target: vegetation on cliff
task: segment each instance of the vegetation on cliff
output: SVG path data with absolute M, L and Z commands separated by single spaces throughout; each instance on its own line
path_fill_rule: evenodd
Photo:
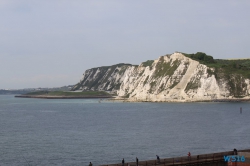
M 250 59 L 234 59 L 230 60 L 226 59 L 213 59 L 213 57 L 204 53 L 200 52 L 198 52 L 194 54 L 190 54 L 182 53 L 186 56 L 194 60 L 198 61 L 202 64 L 204 64 L 211 68 L 215 68 L 216 71 L 212 73 L 215 74 L 219 71 L 220 72 L 222 72 L 226 74 L 240 74 L 246 78 L 249 78 L 250 80 Z M 211 72 L 210 70 L 209 72 Z
M 212 64 L 216 63 L 212 56 L 208 55 L 204 54 L 206 53 L 200 52 L 198 52 L 194 54 L 181 53 L 188 57 L 194 60 L 198 61 L 203 64 Z
M 114 90 L 118 90 L 120 88 L 120 84 L 122 83 L 116 83 L 112 80 L 110 79 L 111 75 L 116 75 L 114 74 L 123 75 L 126 70 L 129 66 L 137 66 L 135 65 L 121 63 L 119 64 L 118 64 L 110 66 L 104 66 L 90 69 L 85 72 L 83 79 L 72 88 L 72 91 L 80 89 L 84 86 L 85 90 L 97 90 L 99 86 L 104 85 L 106 85 L 102 88 L 109 90 L 108 91 Z M 93 78 L 94 79 L 89 79 L 89 78 Z
M 144 67 L 151 66 L 153 64 L 154 60 L 147 60 L 146 62 L 142 62 L 142 66 Z
M 250 79 L 250 59 L 234 59 L 230 60 L 226 59 L 215 59 L 211 56 L 201 52 L 197 52 L 196 54 L 190 54 L 182 53 L 186 56 L 194 60 L 198 61 L 202 64 L 204 64 L 209 67 L 207 71 L 209 75 L 214 75 L 219 83 L 221 81 L 226 81 L 229 88 L 230 94 L 231 95 L 236 97 L 240 97 L 244 96 L 245 92 L 247 89 L 245 81 L 245 79 Z M 213 68 L 213 70 L 210 69 Z

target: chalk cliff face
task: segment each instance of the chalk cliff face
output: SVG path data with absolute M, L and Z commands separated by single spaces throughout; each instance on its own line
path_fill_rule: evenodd
M 189 58 L 181 53 L 173 53 L 175 54 L 162 56 L 158 60 L 144 62 L 138 66 L 135 66 L 127 64 L 120 64 L 108 67 L 103 67 L 90 69 L 85 72 L 81 81 L 72 90 L 103 90 L 117 93 L 118 97 L 124 97 L 131 101 L 195 101 L 208 100 L 241 98 L 250 99 L 250 80 L 239 75 L 235 74 L 224 76 L 223 72 L 221 73 L 212 68 L 207 67 L 207 66 Z
M 118 89 L 119 91 L 120 86 L 123 81 L 126 71 L 133 65 L 129 64 L 124 64 L 120 63 L 122 64 L 116 64 L 118 65 L 99 67 L 90 69 L 85 71 L 82 78 L 79 83 L 75 85 L 72 89 L 73 91 L 78 90 L 91 90 L 104 91 L 108 91 L 114 93 L 116 93 Z

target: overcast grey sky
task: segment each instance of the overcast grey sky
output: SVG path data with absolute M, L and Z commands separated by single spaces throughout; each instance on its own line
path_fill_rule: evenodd
M 177 51 L 189 53 L 195 53 L 199 51 L 207 53 L 217 59 L 230 58 L 250 58 L 250 52 L 249 48 L 250 40 L 250 1 L 246 0 L 208 0 L 204 1 L 198 0 L 122 0 L 42 0 L 38 1 L 30 0 L 0 0 L 0 89 L 10 88 L 47 87 L 52 87 L 75 84 L 79 81 L 82 75 L 85 70 L 94 67 L 111 65 L 123 62 L 124 63 L 138 64 L 149 59 L 155 59 L 162 55 L 169 54 Z

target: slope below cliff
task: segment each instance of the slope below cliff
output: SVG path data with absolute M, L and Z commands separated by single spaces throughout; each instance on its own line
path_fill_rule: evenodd
M 156 60 L 144 62 L 138 66 L 134 66 L 129 64 L 120 64 L 108 67 L 102 67 L 90 69 L 85 72 L 80 82 L 74 86 L 73 90 L 92 90 L 109 91 L 117 94 L 119 98 L 125 98 L 129 101 L 197 101 L 240 98 L 243 99 L 250 99 L 250 60 L 240 61 L 241 60 L 235 61 L 215 60 L 211 57 L 203 53 L 189 54 L 185 54 L 176 52 L 174 54 L 162 56 Z M 231 62 L 235 62 L 232 65 Z

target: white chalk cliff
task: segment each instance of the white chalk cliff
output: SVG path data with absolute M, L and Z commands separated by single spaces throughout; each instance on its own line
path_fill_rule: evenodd
M 108 67 L 102 67 L 90 69 L 85 72 L 82 79 L 80 81 L 72 90 L 102 90 L 117 93 L 118 98 L 125 98 L 129 101 L 178 101 L 178 102 L 211 100 L 230 99 L 240 98 L 243 99 L 250 99 L 250 80 L 240 75 L 234 74 L 227 77 L 223 77 L 223 73 L 217 74 L 214 68 L 205 65 L 184 55 L 184 54 L 176 52 L 174 54 L 162 56 L 158 60 L 144 62 L 138 66 L 127 64 L 120 64 Z

